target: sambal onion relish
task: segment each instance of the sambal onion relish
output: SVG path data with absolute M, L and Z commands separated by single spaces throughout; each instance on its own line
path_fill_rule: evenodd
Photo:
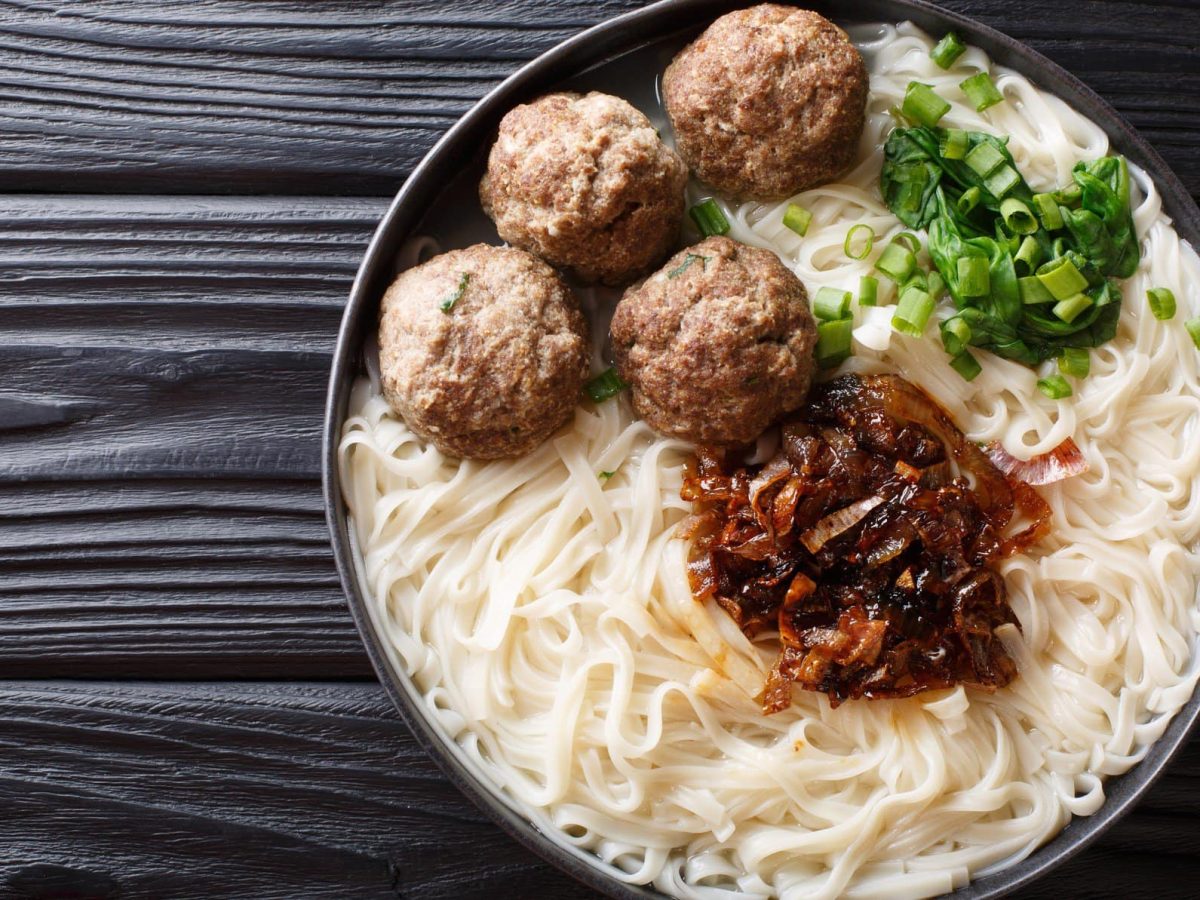
M 695 508 L 686 530 L 692 540 L 689 568 L 690 587 L 698 601 L 713 597 L 748 637 L 777 629 L 782 649 L 762 693 L 765 714 L 790 706 L 792 685 L 826 693 L 835 705 L 849 699 L 897 698 L 961 684 L 992 690 L 1006 685 L 1018 674 L 996 631 L 1001 625 L 1017 625 L 995 563 L 1039 540 L 1049 529 L 1050 508 L 1028 485 L 1007 478 L 925 393 L 899 376 L 846 376 L 815 388 L 807 404 L 782 425 L 781 450 L 765 465 L 739 465 L 734 455 L 701 447 L 681 493 Z M 1015 512 L 1026 527 L 1010 536 Z

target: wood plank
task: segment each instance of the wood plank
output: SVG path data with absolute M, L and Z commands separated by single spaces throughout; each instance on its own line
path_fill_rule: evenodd
M 0 571 L 0 676 L 119 677 L 169 672 L 176 677 L 369 677 L 370 670 L 347 612 L 332 562 L 319 489 L 319 437 L 330 351 L 357 260 L 385 204 L 380 200 L 312 198 L 144 198 L 7 196 L 0 199 Z
M 298 683 L 34 683 L 0 682 L 0 778 L 0 896 L 57 884 L 76 889 L 74 896 L 170 896 L 174 898 L 341 898 L 345 897 L 480 898 L 537 896 L 549 900 L 592 896 L 508 839 L 450 787 L 409 735 L 377 686 Z M 1176 814 L 1136 811 L 1081 857 L 1017 897 L 1100 896 L 1186 898 L 1200 875 L 1193 814 L 1200 784 L 1186 784 L 1162 782 L 1150 797 L 1184 791 L 1191 808 Z M 1200 762 L 1200 743 L 1187 749 L 1193 767 Z
M 140 478 L 185 475 L 318 478 L 319 431 L 329 359 L 345 297 L 367 239 L 384 207 L 381 201 L 349 198 L 140 198 L 0 197 L 0 382 L 7 415 L 0 417 L 0 479 L 107 478 L 133 472 Z
M 148 4 L 142 0 L 95 0 L 86 4 L 3 0 L 0 11 L 0 190 L 193 193 L 391 194 L 439 135 L 492 86 L 529 59 L 582 28 L 642 5 L 641 0 L 559 0 L 529 4 L 520 0 L 396 0 L 366 4 L 195 0 L 185 6 Z M 1200 18 L 1193 3 L 1092 0 L 1086 3 L 1048 4 L 1031 0 L 943 0 L 942 5 L 1005 30 L 1064 65 L 1113 103 L 1157 146 L 1195 194 L 1200 194 L 1200 161 L 1193 152 L 1200 134 L 1195 98 L 1200 94 Z

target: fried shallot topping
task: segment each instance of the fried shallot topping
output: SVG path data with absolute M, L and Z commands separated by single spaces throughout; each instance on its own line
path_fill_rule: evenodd
M 777 628 L 782 648 L 762 694 L 765 714 L 789 707 L 793 685 L 827 693 L 834 705 L 851 698 L 898 698 L 962 683 L 992 691 L 1013 681 L 1017 669 L 995 633 L 998 625 L 1016 624 L 996 562 L 1037 542 L 1049 529 L 1049 507 L 1027 484 L 1007 478 L 926 394 L 899 376 L 848 376 L 816 387 L 807 405 L 782 426 L 781 449 L 766 465 L 741 466 L 719 450 L 700 448 L 696 467 L 685 480 L 682 497 L 694 502 L 689 578 L 696 599 L 714 598 L 748 637 Z M 1016 517 L 1026 527 L 1009 536 Z

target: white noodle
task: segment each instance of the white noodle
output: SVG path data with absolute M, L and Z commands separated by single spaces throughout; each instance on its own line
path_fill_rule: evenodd
M 1194 690 L 1200 529 L 1200 359 L 1181 322 L 1200 313 L 1200 262 L 1169 226 L 1152 181 L 1135 169 L 1140 193 L 1134 215 L 1144 254 L 1140 269 L 1127 283 L 1118 339 L 1092 354 L 1092 372 L 1069 401 L 1049 401 L 1035 389 L 1033 371 L 982 353 L 983 375 L 968 384 L 949 369 L 937 338 L 912 339 L 890 331 L 886 311 L 859 310 L 854 371 L 898 371 L 931 392 L 973 440 L 1000 440 L 1019 457 L 1043 452 L 1072 436 L 1091 463 L 1090 473 L 1040 490 L 1053 509 L 1053 531 L 1035 553 L 1010 559 L 1002 566 L 1021 631 L 1008 627 L 1003 637 L 1021 671 L 1016 682 L 993 695 L 960 688 L 900 701 L 849 702 L 834 710 L 823 695 L 799 691 L 793 708 L 766 718 L 752 699 L 774 654 L 769 640 L 746 641 L 723 613 L 692 601 L 684 575 L 685 547 L 672 530 L 688 509 L 678 496 L 688 445 L 653 435 L 622 399 L 578 408 L 573 426 L 526 458 L 484 464 L 451 460 L 412 436 L 367 380 L 357 386 L 341 445 L 341 472 L 376 622 L 458 754 L 560 843 L 594 854 L 618 877 L 681 897 L 923 897 L 945 892 L 1026 856 L 1078 815 L 1093 814 L 1104 801 L 1103 778 L 1134 766 Z M 1037 189 L 1067 182 L 1072 164 L 1108 152 L 1103 131 L 1014 72 L 994 70 L 1007 102 L 980 115 L 966 106 L 957 82 L 990 62 L 975 48 L 948 74 L 930 63 L 928 36 L 908 25 L 863 27 L 854 33 L 871 70 L 871 101 L 858 164 L 843 181 L 792 198 L 814 213 L 803 240 L 780 224 L 785 204 L 724 204 L 735 239 L 775 249 L 811 289 L 828 284 L 853 291 L 899 225 L 879 199 L 880 145 L 909 80 L 925 81 L 953 104 L 945 124 L 1007 134 L 1017 162 Z M 1144 291 L 1152 285 L 1172 288 L 1181 307 L 1174 321 L 1159 322 L 1145 313 Z M 856 263 L 841 252 L 847 229 L 861 221 L 880 235 L 868 259 Z M 409 262 L 431 251 L 426 241 L 409 249 Z

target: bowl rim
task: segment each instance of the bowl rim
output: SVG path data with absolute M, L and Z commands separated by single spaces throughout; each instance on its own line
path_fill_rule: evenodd
M 612 898 L 661 898 L 659 891 L 616 880 L 591 853 L 569 849 L 551 839 L 498 788 L 476 776 L 426 713 L 411 679 L 392 665 L 387 646 L 375 626 L 355 566 L 356 548 L 342 494 L 337 449 L 365 334 L 375 324 L 377 303 L 400 239 L 416 226 L 441 187 L 440 174 L 474 153 L 512 106 L 575 75 L 648 44 L 699 29 L 719 14 L 752 5 L 748 0 L 663 0 L 607 20 L 564 40 L 521 67 L 484 96 L 439 139 L 404 182 L 374 232 L 353 282 L 333 353 L 322 434 L 323 495 L 336 566 L 349 608 L 378 679 L 418 743 L 462 793 L 521 845 L 588 886 Z M 927 32 L 954 29 L 967 41 L 983 48 L 994 62 L 1016 70 L 1081 111 L 1106 132 L 1114 146 L 1143 168 L 1154 180 L 1177 232 L 1195 247 L 1200 246 L 1200 210 L 1179 179 L 1152 146 L 1101 97 L 1050 59 L 991 27 L 923 0 L 826 0 L 804 4 L 838 21 L 912 21 Z M 974 879 L 948 896 L 959 898 L 994 898 L 1026 885 L 1085 849 L 1135 805 L 1182 747 L 1200 715 L 1200 691 L 1196 691 L 1130 772 L 1105 780 L 1105 802 L 1092 817 L 1073 817 L 1059 833 L 1020 862 Z

